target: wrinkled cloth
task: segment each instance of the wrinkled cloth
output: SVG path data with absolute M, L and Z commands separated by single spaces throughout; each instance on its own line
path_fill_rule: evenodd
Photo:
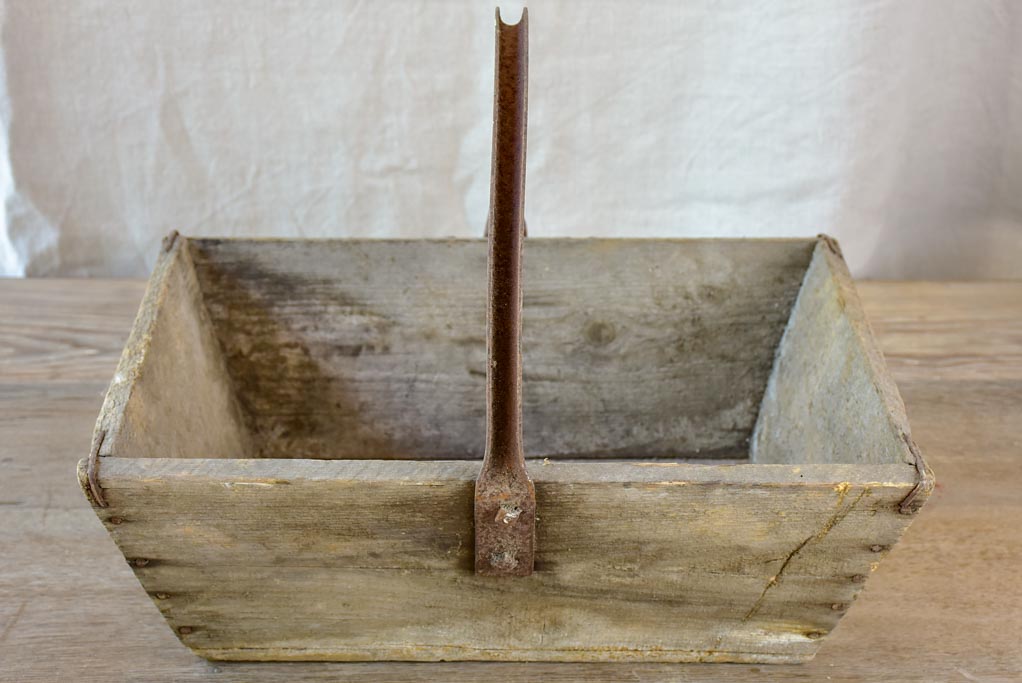
M 729 0 L 562 2 L 536 0 L 530 5 L 531 53 L 527 210 L 529 236 L 805 236 L 825 232 L 838 237 L 855 276 L 885 278 L 1022 278 L 1022 3 L 1011 0 Z M 493 65 L 493 8 L 488 2 L 286 0 L 0 0 L 2 79 L 0 90 L 0 186 L 5 201 L 0 232 L 0 275 L 144 276 L 153 265 L 162 235 L 342 237 L 481 236 L 488 206 Z

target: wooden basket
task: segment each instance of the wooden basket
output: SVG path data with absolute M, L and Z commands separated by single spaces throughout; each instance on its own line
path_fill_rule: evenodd
M 98 421 L 92 457 L 79 463 L 78 477 L 92 505 L 155 604 L 184 643 L 205 658 L 246 660 L 615 660 L 792 662 L 810 659 L 929 494 L 933 478 L 912 442 L 902 403 L 878 353 L 840 253 L 832 240 L 527 240 L 525 248 L 523 351 L 525 446 L 538 500 L 535 574 L 525 578 L 492 578 L 473 573 L 473 486 L 484 444 L 486 243 L 482 240 L 412 241 L 235 241 L 176 237 L 161 255 Z
M 261 241 L 168 238 L 99 418 L 89 458 L 78 465 L 82 488 L 147 592 L 187 647 L 212 659 L 801 661 L 811 657 L 926 498 L 933 479 L 910 438 L 903 406 L 876 348 L 834 240 L 535 240 L 523 252 L 528 19 L 504 25 L 498 12 L 489 241 Z

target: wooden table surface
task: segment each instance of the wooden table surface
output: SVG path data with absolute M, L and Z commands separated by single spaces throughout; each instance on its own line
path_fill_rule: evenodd
M 800 680 L 815 681 L 1022 681 L 1022 283 L 867 283 L 860 286 L 863 301 L 908 407 L 915 438 L 936 474 L 938 486 L 929 503 L 868 584 L 866 590 L 811 663 L 796 666 L 607 664 L 320 664 L 214 664 L 195 657 L 174 637 L 79 492 L 74 472 L 76 461 L 87 454 L 91 430 L 142 293 L 143 282 L 101 280 L 0 280 L 0 681 L 187 681 L 205 678 L 227 681 L 361 680 L 728 681 Z

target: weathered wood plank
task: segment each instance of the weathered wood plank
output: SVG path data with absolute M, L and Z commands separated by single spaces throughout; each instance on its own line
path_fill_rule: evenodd
M 106 435 L 99 453 L 104 456 L 115 454 L 121 457 L 244 457 L 255 451 L 244 421 L 200 292 L 184 237 L 179 237 L 158 260 L 95 428 Z
M 753 434 L 751 456 L 756 463 L 915 463 L 915 455 L 910 449 L 908 422 L 903 403 L 878 351 L 846 268 L 832 241 L 823 238 L 818 244 L 779 347 Z
M 379 241 L 264 241 L 203 239 L 190 241 L 202 290 L 261 455 L 267 457 L 478 458 L 484 447 L 486 245 L 483 240 Z M 774 353 L 812 251 L 813 240 L 596 240 L 528 239 L 524 251 L 523 349 L 525 449 L 528 456 L 570 457 L 574 456 L 651 457 L 692 453 L 744 456 Z
M 855 597 L 872 568 L 909 522 L 896 506 L 915 482 L 908 466 L 715 466 L 553 462 L 533 469 L 538 505 L 536 575 L 507 582 L 472 573 L 472 499 L 478 463 L 274 460 L 198 460 L 106 458 L 101 482 L 110 507 L 98 511 L 144 587 L 186 643 L 209 657 L 357 659 L 361 658 L 607 660 L 639 658 L 662 661 L 800 659 L 810 657 Z M 840 477 L 855 476 L 871 483 L 851 484 Z

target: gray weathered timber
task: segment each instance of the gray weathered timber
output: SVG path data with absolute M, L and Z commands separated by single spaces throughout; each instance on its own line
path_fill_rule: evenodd
M 930 492 L 930 475 L 908 436 L 904 410 L 875 347 L 837 249 L 828 240 L 529 240 L 525 255 L 524 357 L 525 437 L 538 498 L 535 575 L 510 581 L 472 573 L 472 495 L 482 437 L 484 401 L 484 291 L 485 245 L 482 241 L 322 242 L 178 240 L 159 262 L 96 429 L 106 434 L 95 478 L 110 507 L 100 508 L 89 492 L 86 461 L 78 467 L 83 489 L 142 584 L 186 646 L 213 659 L 656 661 L 798 662 L 810 659 Z
M 779 347 L 753 436 L 751 456 L 756 463 L 830 463 L 845 462 L 878 463 L 915 463 L 908 441 L 910 431 L 902 400 L 884 365 L 846 267 L 832 239 L 820 239 Z
M 96 428 L 105 432 L 101 454 L 125 457 L 147 457 L 157 454 L 164 457 L 245 457 L 253 452 L 253 442 L 243 424 L 240 409 L 223 361 L 223 355 L 204 306 L 185 240 L 180 238 L 158 260 L 115 375 L 106 396 Z
M 485 240 L 393 241 L 368 240 L 292 241 L 190 240 L 199 281 L 260 455 L 274 457 L 433 459 L 478 457 L 484 451 L 486 254 Z M 745 452 L 776 347 L 812 252 L 814 240 L 582 240 L 529 238 L 523 247 L 523 420 L 526 457 L 598 456 L 651 457 L 713 452 Z
M 205 656 L 230 659 L 482 659 L 722 661 L 795 661 L 810 656 L 850 604 L 879 559 L 897 539 L 907 520 L 896 507 L 914 483 L 912 468 L 902 465 L 857 466 L 781 465 L 706 466 L 678 464 L 548 462 L 532 468 L 541 516 L 537 526 L 536 575 L 511 581 L 474 576 L 471 544 L 473 487 L 477 462 L 108 459 L 103 462 L 103 488 L 111 507 L 99 514 L 143 585 L 183 641 Z

